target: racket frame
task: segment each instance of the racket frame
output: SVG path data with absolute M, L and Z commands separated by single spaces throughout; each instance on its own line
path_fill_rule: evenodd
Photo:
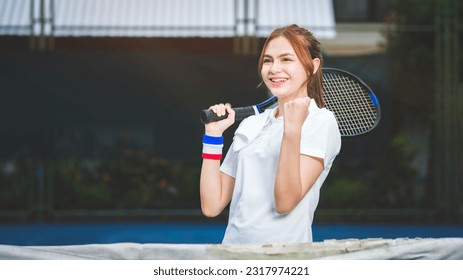
M 376 96 L 369 86 L 361 79 L 357 76 L 347 71 L 335 68 L 323 68 L 323 85 L 324 93 L 325 105 L 328 109 L 333 112 L 335 116 L 338 123 L 339 124 L 341 120 L 339 118 L 335 113 L 340 110 L 336 110 L 330 105 L 326 106 L 326 105 L 330 103 L 326 97 L 325 82 L 328 78 L 327 76 L 331 74 L 335 75 L 338 74 L 344 77 L 348 77 L 357 82 L 371 101 L 375 109 L 376 114 L 374 119 L 374 123 L 368 129 L 363 131 L 360 133 L 355 133 L 347 134 L 343 133 L 344 130 L 340 129 L 341 135 L 343 137 L 353 137 L 365 134 L 369 132 L 375 128 L 378 124 L 380 120 L 381 116 L 381 110 L 378 98 Z M 259 114 L 276 104 L 278 100 L 276 96 L 273 96 L 255 105 L 243 107 L 235 108 L 236 112 L 246 111 L 246 115 L 236 114 L 236 121 L 242 121 L 245 117 L 250 116 L 251 107 L 255 115 Z M 207 123 L 207 120 L 210 115 L 213 114 L 210 110 L 202 110 L 200 118 L 203 123 Z M 335 95 L 335 93 L 327 95 Z M 213 120 L 216 121 L 217 119 Z

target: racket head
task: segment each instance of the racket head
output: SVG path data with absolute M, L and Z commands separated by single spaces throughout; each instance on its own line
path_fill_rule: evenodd
M 379 102 L 376 96 L 369 86 L 361 79 L 349 72 L 334 68 L 323 68 L 323 81 L 324 101 L 327 109 L 333 112 L 337 121 L 341 136 L 346 137 L 352 137 L 362 135 L 367 133 L 374 129 L 379 123 L 381 116 L 381 110 Z

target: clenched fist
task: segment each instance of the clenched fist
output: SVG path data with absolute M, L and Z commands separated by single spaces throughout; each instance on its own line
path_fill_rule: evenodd
M 312 99 L 308 97 L 300 97 L 293 100 L 289 101 L 284 104 L 284 115 L 285 129 L 301 129 L 302 126 L 309 113 L 308 109 Z

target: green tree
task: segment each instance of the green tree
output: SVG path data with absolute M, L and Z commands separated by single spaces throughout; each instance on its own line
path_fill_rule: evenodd
M 434 86 L 434 66 L 435 62 L 434 51 L 434 20 L 435 0 L 408 0 L 404 1 L 395 1 L 393 7 L 393 12 L 390 16 L 385 31 L 388 52 L 394 62 L 392 66 L 393 91 L 391 93 L 393 97 L 396 110 L 396 118 L 395 123 L 398 130 L 401 130 L 406 123 L 418 123 L 422 125 L 428 125 L 432 119 Z
M 441 52 L 436 43 L 440 44 L 439 39 L 449 35 L 443 33 L 442 27 L 437 24 L 446 20 L 449 24 L 449 30 L 456 30 L 460 28 L 459 35 L 461 41 L 461 29 L 455 20 L 463 14 L 463 4 L 458 0 L 407 0 L 405 1 L 395 1 L 393 7 L 394 12 L 389 19 L 388 26 L 385 30 L 385 35 L 387 39 L 387 49 L 393 60 L 393 97 L 396 110 L 395 115 L 395 135 L 407 134 L 411 130 L 422 137 L 429 137 L 427 150 L 428 154 L 428 162 L 425 194 L 424 199 L 425 206 L 436 206 L 436 189 L 441 187 L 434 177 L 443 175 L 434 171 L 436 166 L 441 164 L 439 160 L 441 151 L 435 149 L 435 144 L 441 132 L 436 125 L 436 119 L 440 118 L 438 110 L 444 111 L 449 109 L 444 107 L 437 110 L 439 103 L 436 103 L 438 93 L 436 84 L 443 83 L 436 69 L 443 67 L 442 56 L 448 57 L 446 63 L 461 66 L 461 62 L 450 54 Z M 450 145 L 455 142 L 448 142 L 443 145 Z M 450 129 L 459 129 L 457 126 Z M 451 43 L 455 44 L 458 40 Z

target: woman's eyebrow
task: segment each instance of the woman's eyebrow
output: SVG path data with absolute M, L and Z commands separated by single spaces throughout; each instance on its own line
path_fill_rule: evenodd
M 292 56 L 294 56 L 294 54 L 290 53 L 285 53 L 280 55 L 279 56 L 279 57 Z
M 292 56 L 296 56 L 294 54 L 290 53 L 283 53 L 285 54 L 278 55 L 278 57 Z M 273 58 L 274 57 L 269 54 L 264 54 L 264 58 L 265 57 Z

